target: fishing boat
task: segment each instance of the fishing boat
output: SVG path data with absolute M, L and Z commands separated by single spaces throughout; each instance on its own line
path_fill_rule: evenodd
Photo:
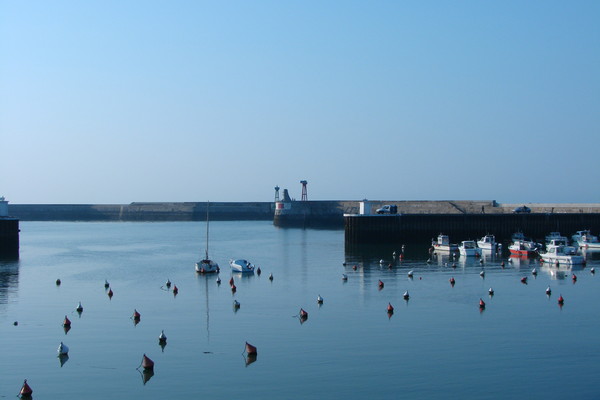
M 481 249 L 478 248 L 476 242 L 472 240 L 468 240 L 466 241 L 462 241 L 459 247 L 459 252 L 461 256 L 465 257 L 476 256 L 480 256 L 481 254 Z
M 567 237 L 560 234 L 560 232 L 551 232 L 545 237 L 545 241 L 546 245 L 557 244 L 559 243 L 565 245 L 565 246 L 569 244 L 568 242 L 568 238 Z
M 497 247 L 497 243 L 495 239 L 495 236 L 489 234 L 484 236 L 478 241 L 477 242 L 477 246 L 481 249 L 486 250 L 490 250 L 495 251 Z
M 230 260 L 230 265 L 233 272 L 250 273 L 254 273 L 254 265 L 248 262 L 247 260 L 243 259 L 235 259 Z
M 201 273 L 212 273 L 219 272 L 219 268 L 218 263 L 210 259 L 208 255 L 209 231 L 209 204 L 207 201 L 207 207 L 206 230 L 206 241 L 205 254 L 205 258 L 195 263 L 196 272 Z
M 443 234 L 439 234 L 437 238 L 437 241 L 432 241 L 432 248 L 433 248 L 435 252 L 455 252 L 459 249 L 457 244 L 451 244 L 448 236 Z
M 528 239 L 520 232 L 513 234 L 512 239 L 513 239 L 512 243 L 509 247 L 510 255 L 527 256 L 531 256 L 537 254 L 541 248 L 540 244 Z
M 578 232 L 572 236 L 573 242 L 578 244 L 579 247 L 589 249 L 600 249 L 600 241 L 597 236 L 591 234 L 590 230 L 583 230 Z
M 576 254 L 577 250 L 574 246 L 567 246 L 560 244 L 552 244 L 547 246 L 546 252 L 542 253 L 541 257 L 543 261 L 551 264 L 552 265 L 558 263 L 558 264 L 573 265 L 580 265 L 584 264 L 584 260 L 583 256 Z

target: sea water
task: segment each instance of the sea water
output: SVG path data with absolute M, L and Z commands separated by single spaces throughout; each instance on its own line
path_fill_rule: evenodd
M 20 222 L 20 261 L 0 261 L 0 333 L 3 349 L 0 353 L 0 397 L 16 396 L 24 379 L 32 386 L 34 399 L 179 398 L 311 399 L 472 398 L 598 398 L 600 276 L 591 273 L 591 268 L 600 266 L 597 255 L 587 254 L 588 263 L 584 268 L 546 267 L 532 260 L 492 256 L 476 259 L 429 258 L 426 245 L 407 245 L 404 260 L 392 264 L 392 251 L 400 252 L 400 244 L 361 251 L 345 250 L 343 230 L 279 229 L 267 221 L 213 222 L 210 226 L 209 256 L 220 264 L 221 285 L 216 284 L 217 275 L 197 275 L 193 264 L 205 255 L 206 229 L 204 222 L 118 223 Z M 228 260 L 243 257 L 261 268 L 262 275 L 244 276 L 230 272 Z M 146 374 L 140 366 L 144 353 L 155 362 L 154 372 Z M 253 360 L 244 353 L 245 341 L 257 346 L 258 356 Z M 68 359 L 56 357 L 60 341 L 70 348 Z M 61 324 L 67 315 L 73 327 L 66 333 Z M 158 337 L 164 329 L 167 345 L 161 348 Z M 308 320 L 298 318 L 300 307 L 308 312 Z M 137 325 L 132 317 L 135 309 L 142 315 Z M 114 297 L 108 297 L 104 282 L 108 281 Z M 228 282 L 232 276 L 237 289 L 233 294 Z M 556 301 L 560 294 L 566 300 L 561 308 Z M 74 310 L 80 301 L 84 309 L 80 315 Z M 388 303 L 394 306 L 394 314 L 387 314 Z M 322 305 L 316 304 L 318 294 L 325 298 Z M 479 308 L 480 297 L 486 304 L 484 311 Z M 408 302 L 402 298 L 406 290 L 410 295 Z M 241 308 L 232 307 L 236 299 Z M 490 286 L 496 293 L 488 296 Z

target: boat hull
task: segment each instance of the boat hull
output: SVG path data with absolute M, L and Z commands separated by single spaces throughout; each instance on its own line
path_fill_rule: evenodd
M 542 254 L 541 256 L 542 260 L 546 263 L 553 264 L 557 263 L 567 265 L 582 265 L 585 263 L 583 257 L 578 255 L 572 256 L 564 255 L 550 255 Z
M 250 274 L 254 273 L 254 266 L 245 260 L 231 260 L 230 263 L 231 268 L 233 272 L 243 273 L 246 274 Z
M 217 263 L 211 260 L 202 260 L 200 261 L 195 263 L 195 266 L 196 272 L 201 273 L 216 273 L 220 271 L 219 267 Z

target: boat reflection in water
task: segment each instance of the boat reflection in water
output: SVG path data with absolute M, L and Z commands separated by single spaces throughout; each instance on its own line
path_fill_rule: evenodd
M 245 366 L 247 367 L 251 364 L 255 362 L 257 359 L 257 354 L 248 354 L 244 357 L 245 361 Z
M 141 375 L 143 384 L 144 386 L 154 375 L 154 371 L 151 369 L 144 369 L 141 371 L 139 371 Z
M 57 356 L 58 357 L 60 364 L 61 369 L 65 363 L 69 360 L 69 358 L 68 354 L 61 354 Z

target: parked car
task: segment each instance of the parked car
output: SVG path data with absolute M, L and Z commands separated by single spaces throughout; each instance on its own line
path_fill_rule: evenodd
M 531 209 L 528 207 L 524 205 L 519 207 L 518 207 L 513 210 L 513 213 L 531 213 Z
M 385 205 L 380 208 L 379 207 L 376 211 L 377 214 L 396 214 L 397 212 L 397 206 L 395 205 Z

